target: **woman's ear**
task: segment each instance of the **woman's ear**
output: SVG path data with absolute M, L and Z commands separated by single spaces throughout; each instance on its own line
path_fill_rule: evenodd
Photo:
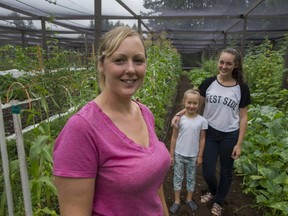
M 104 69 L 103 64 L 100 60 L 100 62 L 98 62 L 98 67 L 99 73 L 104 73 Z

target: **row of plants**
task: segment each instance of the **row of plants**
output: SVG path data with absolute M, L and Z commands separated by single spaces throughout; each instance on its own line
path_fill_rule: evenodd
M 52 182 L 52 151 L 55 139 L 69 117 L 73 112 L 69 113 L 53 121 L 45 120 L 49 116 L 65 112 L 72 107 L 78 108 L 87 101 L 93 98 L 97 88 L 95 68 L 91 67 L 84 70 L 80 59 L 80 55 L 75 52 L 59 50 L 56 46 L 49 52 L 49 61 L 45 61 L 43 50 L 38 46 L 34 46 L 24 48 L 10 45 L 0 47 L 1 65 L 1 69 L 17 69 L 21 75 L 17 78 L 9 74 L 0 76 L 0 93 L 1 101 L 5 103 L 15 99 L 21 101 L 28 101 L 33 100 L 32 104 L 32 108 L 21 110 L 21 116 L 22 120 L 26 121 L 24 125 L 35 125 L 40 121 L 40 125 L 31 131 L 24 134 L 24 141 L 31 194 L 31 198 L 34 215 L 57 215 L 56 211 L 58 207 L 56 195 L 56 190 Z M 14 215 L 23 215 L 25 211 L 20 178 L 19 161 L 17 155 L 16 143 L 15 140 L 7 140 L 8 155 L 10 166 L 10 177 L 13 194 L 14 208 Z M 2 171 L 0 174 L 0 191 L 3 191 L 0 198 L 0 215 L 8 215 L 3 173 Z
M 250 88 L 252 99 L 252 105 L 249 106 L 248 114 L 249 118 L 248 126 L 242 149 L 242 156 L 235 161 L 235 173 L 243 177 L 243 192 L 254 195 L 256 201 L 252 205 L 258 208 L 264 209 L 265 216 L 288 215 L 288 160 L 287 156 L 288 152 L 288 105 L 288 90 L 282 88 L 281 82 L 284 69 L 284 53 L 287 41 L 283 42 L 282 46 L 274 48 L 271 42 L 267 40 L 259 46 L 250 46 L 244 59 L 244 69 L 246 76 L 246 80 Z M 207 77 L 217 74 L 217 58 L 214 59 L 204 60 L 203 67 L 199 69 L 190 70 L 188 74 L 193 84 L 197 87 Z
M 157 41 L 147 40 L 146 45 L 149 49 L 147 50 L 148 60 L 147 65 L 148 63 L 147 73 L 143 87 L 137 92 L 136 96 L 145 104 L 150 108 L 155 118 L 156 132 L 160 138 L 166 126 L 166 119 L 168 112 L 171 108 L 173 104 L 173 99 L 176 93 L 175 90 L 179 80 L 182 68 L 181 65 L 181 60 L 180 56 L 175 49 L 174 49 L 169 41 L 165 39 L 160 35 Z
M 53 104 L 53 109 L 58 108 L 59 112 L 66 112 L 70 107 L 75 107 L 74 111 L 62 116 L 53 121 L 44 121 L 36 128 L 24 134 L 24 142 L 26 154 L 28 174 L 29 175 L 33 214 L 38 216 L 45 215 L 59 215 L 56 191 L 52 181 L 52 152 L 55 139 L 66 122 L 68 118 L 86 103 L 97 95 L 98 91 L 96 72 L 95 66 L 86 70 L 72 71 L 66 69 L 58 70 L 54 73 L 35 74 L 35 76 L 22 76 L 15 81 L 22 83 L 33 98 L 40 98 L 41 108 L 47 111 L 48 117 L 51 107 L 47 101 L 47 97 L 52 98 Z M 165 119 L 173 102 L 171 99 L 176 94 L 175 89 L 179 81 L 179 77 L 181 70 L 181 63 L 179 54 L 174 50 L 169 42 L 161 38 L 153 42 L 149 39 L 146 41 L 148 57 L 148 61 L 147 74 L 143 85 L 135 97 L 148 106 L 154 114 L 157 134 L 160 136 L 165 126 Z M 18 159 L 15 140 L 7 140 L 7 146 L 9 155 L 11 184 L 13 192 L 14 208 L 15 215 L 23 215 L 24 209 L 22 194 Z M 3 191 L 0 198 L 0 215 L 8 215 L 3 173 L 4 172 L 0 172 L 0 191 Z M 23 89 L 19 88 L 9 95 L 9 99 L 17 98 L 22 95 L 25 100 L 25 96 L 21 93 Z M 22 110 L 21 116 L 28 112 L 32 119 L 37 115 L 41 115 L 39 111 L 33 110 Z M 5 97 L 7 92 L 6 89 L 1 96 Z M 95 65 L 92 61 L 91 65 Z
M 55 46 L 52 47 L 48 54 L 44 52 L 40 46 L 34 46 L 24 47 L 8 45 L 0 46 L 0 72 L 5 71 L 6 75 L 1 74 L 0 79 L 1 86 L 0 87 L 0 94 L 2 103 L 10 100 L 14 97 L 21 101 L 28 99 L 24 90 L 29 89 L 28 92 L 35 92 L 32 88 L 38 88 L 36 92 L 41 91 L 40 89 L 43 85 L 43 90 L 53 93 L 53 91 L 67 91 L 64 86 L 69 86 L 64 82 L 73 82 L 78 75 L 83 71 L 91 69 L 90 65 L 85 65 L 85 62 L 84 57 L 80 52 L 63 50 Z M 12 84 L 17 82 L 23 84 L 12 88 L 13 96 L 8 91 Z M 90 64 L 95 65 L 93 55 L 90 59 Z M 79 73 L 72 73 L 73 70 Z M 13 76 L 16 71 L 17 76 Z M 51 88 L 46 88 L 49 84 Z M 78 91 L 75 87 L 73 91 Z M 85 66 L 85 70 L 83 70 L 84 66 Z M 82 82 L 85 82 L 84 78 Z M 43 94 L 47 95 L 47 92 Z M 32 94 L 31 97 L 35 97 Z
M 24 76 L 17 79 L 18 83 L 20 81 L 31 97 L 31 99 L 38 99 L 33 104 L 32 109 L 25 109 L 21 110 L 21 118 L 27 117 L 27 124 L 32 125 L 38 123 L 37 118 L 41 121 L 40 125 L 31 131 L 23 135 L 29 179 L 34 215 L 57 215 L 56 211 L 57 207 L 56 191 L 52 181 L 52 151 L 55 139 L 61 129 L 64 125 L 67 119 L 73 112 L 63 116 L 53 121 L 45 120 L 47 117 L 51 117 L 51 114 L 66 112 L 69 108 L 76 107 L 75 110 L 87 101 L 93 98 L 97 89 L 96 80 L 96 74 L 94 69 L 72 71 L 63 69 L 56 72 L 58 73 L 50 73 L 40 74 L 33 76 Z M 24 211 L 24 205 L 23 201 L 20 177 L 19 162 L 17 155 L 16 140 L 7 140 L 7 147 L 8 155 L 10 166 L 10 177 L 13 194 L 14 208 L 15 215 L 23 215 Z M 0 215 L 7 215 L 6 201 L 6 197 L 4 185 L 3 172 L 0 173 L 0 191 L 3 191 L 0 198 Z M 9 100 L 18 98 L 21 94 L 16 94 L 23 92 L 23 89 L 15 87 L 15 92 L 9 93 Z M 7 95 L 4 91 L 3 97 Z
M 86 66 L 86 56 L 83 54 L 75 50 L 66 50 L 57 46 L 57 43 L 52 43 L 50 46 L 51 40 L 48 43 L 49 48 L 48 51 L 44 51 L 40 45 L 23 47 L 21 46 L 16 46 L 8 44 L 0 47 L 0 70 L 4 70 L 15 69 L 26 71 L 41 71 L 45 69 L 53 69 L 73 67 L 79 67 L 79 65 Z

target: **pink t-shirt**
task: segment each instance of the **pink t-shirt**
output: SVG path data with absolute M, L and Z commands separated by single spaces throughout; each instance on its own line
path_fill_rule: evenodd
M 91 101 L 86 105 L 76 114 L 70 118 L 58 137 L 55 144 L 53 155 L 54 165 L 53 172 L 55 176 L 82 178 L 96 178 L 93 208 L 92 215 L 121 216 L 135 216 L 135 214 L 141 216 L 163 216 L 162 206 L 157 191 L 164 179 L 170 165 L 170 158 L 169 153 L 164 143 L 160 142 L 156 135 L 154 127 L 154 117 L 148 108 L 142 104 L 138 103 L 148 128 L 150 141 L 149 147 L 145 148 L 135 143 L 119 130 L 107 115 L 105 115 L 95 102 Z

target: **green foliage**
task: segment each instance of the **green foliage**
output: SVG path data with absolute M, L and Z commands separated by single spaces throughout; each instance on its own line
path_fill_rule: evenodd
M 243 145 L 241 158 L 235 161 L 235 168 L 237 172 L 244 176 L 244 182 L 245 188 L 244 192 L 254 194 L 256 198 L 256 202 L 258 206 L 263 206 L 267 207 L 266 215 L 288 215 L 288 205 L 288 160 L 287 156 L 288 152 L 288 136 L 287 115 L 274 107 L 268 106 L 260 106 L 258 105 L 250 107 L 249 112 L 249 122 L 245 140 Z
M 1 61 L 0 66 L 1 70 L 16 69 L 20 70 L 29 71 L 34 70 L 39 67 L 38 64 L 38 60 L 39 59 L 35 58 L 37 54 L 37 47 L 35 46 L 27 47 L 23 48 L 19 46 L 6 45 L 0 47 L 0 59 Z
M 25 149 L 28 168 L 27 166 L 30 182 L 31 198 L 33 210 L 34 216 L 59 215 L 56 210 L 58 209 L 57 199 L 55 186 L 53 185 L 52 178 L 52 150 L 55 138 L 57 137 L 67 120 L 72 114 L 72 112 L 68 115 L 57 119 L 52 122 L 47 123 L 43 122 L 40 126 L 24 134 Z M 24 205 L 22 197 L 21 182 L 20 177 L 19 162 L 16 156 L 17 154 L 15 140 L 8 140 L 7 145 L 10 162 L 10 172 L 11 186 L 13 191 L 14 209 L 15 215 L 22 215 L 24 211 Z M 3 192 L 1 199 L 4 199 L 0 209 L 0 215 L 6 215 L 5 202 L 5 195 Z M 3 181 L 3 177 L 1 174 L 0 179 L 0 191 L 5 191 L 2 190 L 4 186 Z
M 61 48 L 57 46 L 58 42 L 57 40 L 51 41 L 48 41 L 49 49 L 48 53 L 45 53 L 40 46 L 31 46 L 27 47 L 15 46 L 10 45 L 0 46 L 0 69 L 3 70 L 13 69 L 17 69 L 21 71 L 37 71 L 39 72 L 43 70 L 52 69 L 66 68 L 73 67 L 83 67 L 85 63 L 83 54 L 76 51 L 68 51 Z
M 4 102 L 6 101 L 6 95 L 7 91 L 12 83 L 16 82 L 17 80 L 16 78 L 12 78 L 14 77 L 10 74 L 5 74 L 7 75 L 0 75 L 0 83 L 1 83 L 0 87 L 0 91 L 1 101 Z M 19 96 L 23 98 L 25 97 L 25 96 L 23 92 L 22 91 L 17 94 L 22 96 Z
M 287 89 L 285 90 L 282 89 L 282 78 L 284 69 L 283 66 L 284 47 L 277 50 L 274 50 L 271 41 L 267 40 L 264 43 L 257 47 L 251 46 L 244 60 L 244 69 L 246 76 L 247 81 L 249 85 L 252 95 L 253 103 L 261 105 L 268 105 L 275 106 L 282 110 L 287 110 L 288 106 L 287 96 L 288 94 Z
M 48 68 L 49 69 L 55 69 L 64 68 L 84 66 L 84 55 L 78 52 L 74 51 L 72 51 L 64 50 L 57 46 L 58 41 L 57 43 L 56 41 L 55 45 L 51 46 L 50 50 L 48 54 L 48 60 L 44 61 L 44 67 Z
M 54 114 L 63 112 L 72 107 L 85 103 L 90 100 L 95 96 L 96 82 L 96 73 L 92 68 L 87 70 L 76 70 L 72 71 L 65 69 L 59 70 L 56 72 L 35 74 L 35 76 L 25 76 L 15 79 L 24 85 L 30 96 L 36 100 L 33 102 L 32 109 L 23 109 L 21 113 L 22 120 L 27 115 L 27 125 L 35 124 L 37 119 L 43 120 Z M 55 138 L 63 127 L 67 119 L 60 118 L 54 122 L 44 122 L 29 133 L 24 134 L 24 138 L 30 185 L 32 203 L 34 215 L 40 216 L 49 215 L 57 215 L 58 204 L 55 187 L 52 182 L 52 150 Z M 11 184 L 13 192 L 13 201 L 18 204 L 14 208 L 16 215 L 20 215 L 24 212 L 20 177 L 19 170 L 19 163 L 17 158 L 17 154 L 15 141 L 9 141 L 8 148 L 10 164 Z M 5 207 L 6 203 L 6 198 L 5 193 L 1 193 L 0 215 L 7 215 Z M 27 96 L 19 94 L 18 91 L 23 93 L 23 89 L 19 89 L 15 88 L 11 94 L 11 98 L 19 99 L 27 99 Z M 4 191 L 4 178 L 1 172 L 0 179 L 0 191 Z M 16 81 L 10 76 L 0 76 L 1 77 L 9 77 L 12 83 Z M 1 95 L 6 98 L 6 91 Z M 52 109 L 54 113 L 50 113 Z
M 147 51 L 148 59 L 148 63 L 147 72 L 143 87 L 137 92 L 136 97 L 140 98 L 141 102 L 148 106 L 151 110 L 155 117 L 156 131 L 158 135 L 162 132 L 165 126 L 165 119 L 167 115 L 169 110 L 172 106 L 172 102 L 174 102 L 170 99 L 174 96 L 176 87 L 178 83 L 180 75 L 181 69 L 181 63 L 180 56 L 172 47 L 169 41 L 161 38 L 157 39 L 159 40 L 153 42 L 149 47 Z
M 9 75 L 0 76 L 0 81 L 6 81 L 1 88 L 0 94 L 1 98 L 1 101 L 5 102 L 6 100 L 7 92 L 9 88 L 13 83 L 18 82 L 22 84 L 25 88 L 24 90 L 22 87 L 16 86 L 12 88 L 8 95 L 9 96 L 8 100 L 16 99 L 22 101 L 29 99 L 25 91 L 27 91 L 31 99 L 40 99 L 40 101 L 33 102 L 33 107 L 38 108 L 45 102 L 42 100 L 47 100 L 48 106 L 53 106 L 55 112 L 62 112 L 75 105 L 80 101 L 87 101 L 94 94 L 97 88 L 96 81 L 96 74 L 92 67 L 91 69 L 71 70 L 61 69 L 56 72 L 35 74 L 34 76 L 29 75 L 25 75 L 20 77 L 16 79 Z M 47 106 L 43 106 L 47 110 L 44 110 L 48 116 Z
M 49 124 L 44 124 L 36 129 L 40 131 L 40 135 L 36 136 L 34 140 L 30 144 L 29 157 L 27 157 L 29 166 L 28 171 L 30 175 L 30 184 L 31 194 L 33 194 L 32 198 L 32 202 L 37 204 L 35 205 L 34 212 L 38 212 L 37 216 L 42 214 L 38 214 L 43 211 L 43 209 L 49 210 L 48 206 L 55 202 L 56 189 L 52 181 L 51 172 L 52 174 L 52 150 L 54 141 L 50 135 L 50 131 Z M 51 211 L 52 216 L 54 211 Z
M 201 68 L 197 68 L 193 69 L 188 72 L 189 79 L 190 79 L 194 87 L 198 88 L 199 86 L 205 78 L 215 75 L 216 75 L 217 72 L 216 68 L 217 70 L 216 60 L 210 59 L 211 60 L 204 61 L 202 66 Z

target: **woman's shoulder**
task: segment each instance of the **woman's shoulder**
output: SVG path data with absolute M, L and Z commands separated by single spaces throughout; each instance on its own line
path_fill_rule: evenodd
M 217 75 L 212 75 L 214 76 L 211 76 L 205 79 L 207 81 L 213 81 L 217 79 Z
M 148 106 L 138 101 L 135 101 L 135 102 L 138 106 L 140 108 L 141 112 L 143 115 L 144 116 L 146 116 L 149 120 L 154 122 L 154 116 L 152 112 Z
M 245 83 L 242 84 L 238 86 L 240 86 L 241 94 L 242 95 L 247 95 L 245 94 L 250 95 L 250 91 L 249 86 Z
M 203 80 L 199 87 L 200 93 L 201 96 L 205 97 L 206 95 L 206 91 L 211 84 L 217 79 L 217 76 L 213 76 L 209 77 Z
M 76 127 L 80 127 L 87 124 L 91 119 L 99 119 L 96 117 L 100 114 L 99 109 L 100 109 L 95 102 L 91 101 L 86 104 L 77 112 L 70 117 L 67 123 L 71 124 L 69 125 L 73 125 Z
M 206 85 L 204 86 L 209 85 L 218 78 L 216 77 L 218 76 L 211 76 L 206 78 L 205 78 L 202 83 L 201 85 Z
M 139 107 L 142 111 L 147 112 L 151 112 L 151 111 L 148 106 L 138 101 L 134 101 Z

